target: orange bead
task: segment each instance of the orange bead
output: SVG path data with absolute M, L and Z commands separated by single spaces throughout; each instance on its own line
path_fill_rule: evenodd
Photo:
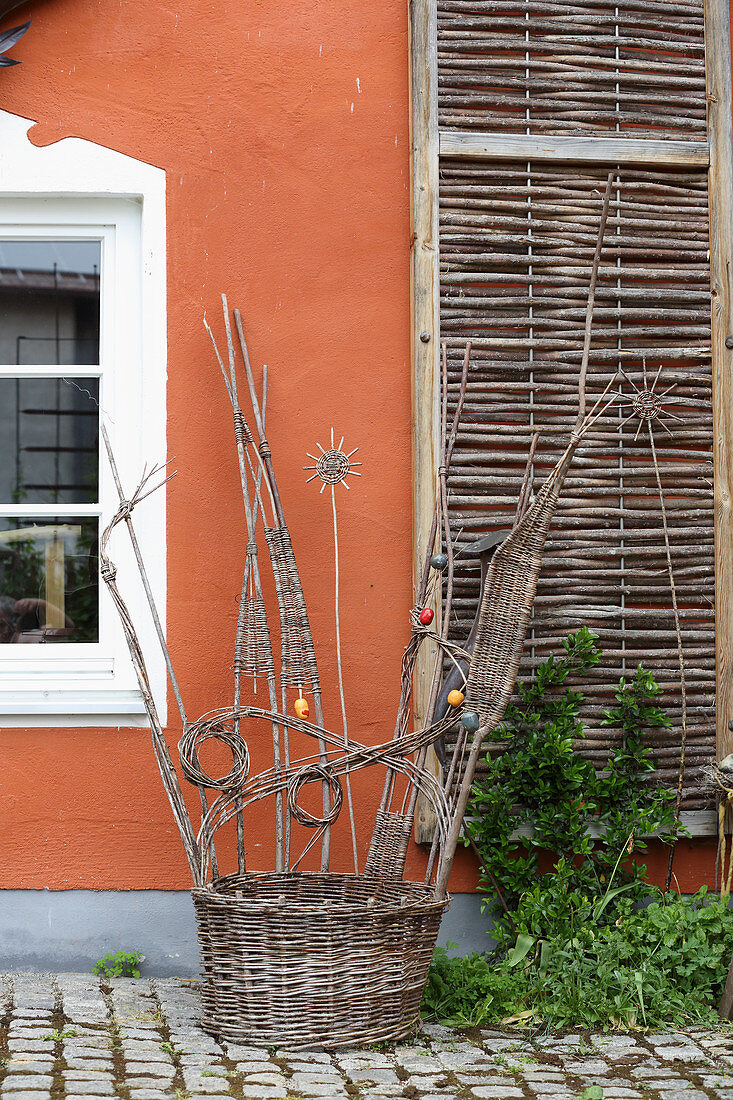
M 295 699 L 294 708 L 296 716 L 302 719 L 309 717 L 309 703 L 303 698 Z
M 463 703 L 465 696 L 460 690 L 452 690 L 448 696 L 448 702 L 451 707 L 457 708 Z

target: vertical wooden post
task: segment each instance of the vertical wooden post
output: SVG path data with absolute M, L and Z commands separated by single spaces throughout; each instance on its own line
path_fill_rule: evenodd
M 437 5 L 435 0 L 410 0 L 410 46 L 412 246 L 411 252 L 412 326 L 413 562 L 413 586 L 417 591 L 435 506 L 439 439 L 438 379 L 439 375 L 439 278 L 438 166 L 439 148 L 437 102 Z M 415 670 L 413 697 L 413 717 L 416 724 L 422 723 L 427 706 L 434 659 L 434 649 L 423 646 Z M 434 820 L 425 799 L 419 798 L 416 810 L 415 838 L 419 843 L 431 840 Z M 431 749 L 426 766 L 436 768 L 437 761 Z
M 733 718 L 733 326 L 731 310 L 731 286 L 733 254 L 733 159 L 730 28 L 728 0 L 705 0 L 706 71 L 708 108 L 708 133 L 710 152 L 709 188 L 711 272 L 715 535 L 715 567 L 716 723 L 718 760 L 733 750 L 733 734 L 727 725 Z
M 45 615 L 41 616 L 41 621 L 51 628 L 63 628 L 65 624 L 65 551 L 63 539 L 58 537 L 58 532 L 45 542 L 45 596 L 46 604 Z

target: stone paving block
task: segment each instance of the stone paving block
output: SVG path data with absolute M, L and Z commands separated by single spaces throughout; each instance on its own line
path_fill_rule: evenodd
M 688 1045 L 690 1046 L 664 1046 L 656 1047 L 655 1050 L 658 1056 L 665 1061 L 679 1061 L 689 1064 L 700 1064 L 708 1061 L 708 1057 L 696 1046 Z
M 126 1083 L 131 1088 L 136 1090 L 145 1089 L 150 1089 L 156 1091 L 169 1091 L 173 1090 L 173 1085 L 172 1078 L 164 1079 L 158 1077 L 144 1076 L 126 1078 Z
M 229 1082 L 227 1078 L 215 1077 L 202 1077 L 199 1075 L 192 1075 L 184 1070 L 184 1078 L 186 1086 L 189 1090 L 195 1091 L 206 1094 L 210 1094 L 225 1093 L 229 1091 Z
M 52 1053 L 34 1053 L 25 1055 L 16 1051 L 9 1059 L 7 1065 L 8 1072 L 17 1072 L 15 1067 L 28 1066 L 43 1066 L 52 1065 L 55 1059 Z M 28 1072 L 44 1072 L 44 1070 L 37 1071 L 36 1069 L 28 1069 Z
M 659 1089 L 659 1096 L 664 1100 L 709 1100 L 705 1093 L 697 1089 L 684 1088 L 668 1091 Z
M 232 1061 L 237 1062 L 241 1061 L 244 1062 L 269 1061 L 269 1055 L 266 1049 L 236 1044 L 225 1044 L 228 1055 Z M 309 1061 L 309 1059 L 301 1054 L 297 1056 L 300 1061 Z
M 339 1073 L 337 1066 L 326 1063 L 288 1062 L 288 1068 L 294 1073 L 316 1073 L 329 1076 L 338 1075 Z
M 175 1074 L 175 1067 L 171 1065 L 167 1066 L 160 1063 L 131 1063 L 125 1065 L 125 1076 L 131 1079 L 142 1076 L 161 1081 L 172 1080 Z
M 172 1094 L 172 1090 L 170 1091 L 148 1088 L 130 1088 L 130 1095 L 133 1100 L 159 1100 Z
M 515 1086 L 508 1086 L 489 1085 L 485 1086 L 479 1086 L 471 1088 L 471 1094 L 481 1100 L 511 1100 L 518 1097 L 521 1098 L 524 1096 L 523 1091 Z
M 437 1072 L 444 1071 L 444 1066 L 438 1059 L 427 1054 L 423 1056 L 400 1057 L 400 1053 L 398 1050 L 397 1055 L 397 1061 L 403 1068 L 412 1074 L 433 1074 Z
M 283 1073 L 278 1071 L 277 1067 L 273 1067 L 271 1072 L 263 1072 L 248 1074 L 244 1079 L 246 1084 L 285 1085 L 291 1079 L 286 1079 Z
M 87 1028 L 66 1026 L 62 1033 L 64 1037 L 63 1042 L 64 1046 L 69 1045 L 82 1045 L 90 1047 L 109 1045 L 111 1040 L 111 1034 L 105 1029 L 94 1029 Z
M 113 1065 L 113 1061 L 111 1056 L 105 1059 L 97 1058 L 65 1058 L 67 1068 L 72 1069 L 108 1069 Z
M 50 1091 L 31 1090 L 23 1091 L 12 1092 L 12 1096 L 13 1100 L 47 1100 L 50 1096 Z M 6 1092 L 3 1086 L 3 1094 Z
M 313 1098 L 319 1098 L 348 1097 L 348 1093 L 343 1083 L 296 1084 L 288 1080 L 287 1085 L 288 1091 L 298 1093 L 306 1097 Z
M 44 1053 L 53 1052 L 53 1043 L 47 1041 L 41 1038 L 33 1040 L 22 1038 L 17 1038 L 11 1037 L 8 1041 L 8 1047 L 11 1052 L 18 1051 L 25 1053 L 33 1052 Z
M 395 1084 L 400 1081 L 393 1069 L 379 1067 L 381 1068 L 350 1069 L 347 1074 L 354 1083 L 371 1082 L 375 1084 Z
M 552 1089 L 552 1091 L 541 1091 L 535 1088 L 534 1095 L 540 1100 L 578 1100 L 578 1092 L 559 1089 Z
M 456 1073 L 456 1079 L 465 1086 L 515 1084 L 515 1079 L 507 1075 L 497 1074 L 476 1075 L 474 1074 L 464 1074 Z
M 384 1093 L 364 1092 L 360 1094 L 360 1100 L 392 1100 L 393 1093 Z
M 113 1081 L 113 1075 L 111 1070 L 90 1071 L 76 1070 L 67 1070 L 62 1073 L 66 1082 L 83 1081 Z
M 98 1098 L 96 1095 L 86 1094 L 78 1094 L 73 1091 L 67 1090 L 66 1095 L 67 1100 L 109 1100 L 108 1095 L 100 1095 Z M 15 1097 L 19 1094 L 13 1094 L 13 1100 L 15 1100 Z
M 332 1055 L 327 1052 L 322 1050 L 304 1049 L 305 1050 L 294 1051 L 277 1050 L 275 1056 L 279 1059 L 283 1060 L 287 1062 L 293 1061 L 327 1063 L 332 1062 Z M 363 1056 L 374 1059 L 379 1057 L 386 1058 L 386 1055 L 380 1055 L 379 1052 L 369 1052 Z M 359 1057 L 359 1050 L 347 1056 L 344 1052 L 344 1057 Z
M 248 1085 L 243 1085 L 240 1090 L 243 1097 L 250 1098 L 254 1100 L 283 1100 L 287 1095 L 287 1091 L 285 1087 Z
M 112 1079 L 105 1079 L 101 1078 L 97 1080 L 79 1080 L 73 1079 L 69 1084 L 69 1089 L 77 1095 L 95 1095 L 93 1096 L 112 1095 L 114 1090 Z
M 377 1052 L 370 1052 L 365 1054 L 344 1056 L 336 1056 L 336 1064 L 345 1070 L 350 1069 L 360 1070 L 361 1069 L 371 1069 L 384 1068 L 392 1065 L 393 1061 L 384 1054 Z M 276 1057 L 281 1058 L 287 1062 L 288 1059 L 286 1055 L 277 1052 Z
M 49 1074 L 39 1074 L 23 1075 L 19 1074 L 6 1076 L 3 1086 L 3 1091 L 25 1091 L 37 1089 L 51 1089 L 53 1084 L 53 1077 Z

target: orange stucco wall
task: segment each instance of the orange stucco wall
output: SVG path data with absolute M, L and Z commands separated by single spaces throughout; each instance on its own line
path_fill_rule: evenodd
M 335 427 L 351 448 L 359 444 L 364 478 L 339 499 L 345 675 L 351 730 L 359 739 L 380 740 L 391 735 L 411 596 L 408 78 L 407 3 L 401 0 L 33 0 L 5 24 L 33 15 L 33 29 L 12 52 L 24 65 L 1 74 L 2 108 L 38 121 L 31 138 L 42 145 L 73 134 L 162 167 L 168 178 L 169 451 L 179 472 L 168 494 L 169 639 L 189 710 L 193 716 L 230 701 L 232 642 L 245 539 L 227 400 L 202 325 L 203 312 L 217 320 L 222 289 L 243 310 L 253 362 L 270 365 L 269 433 L 307 597 L 326 691 L 326 722 L 339 728 L 333 652 L 332 560 L 329 499 L 304 483 L 304 456 Z M 0 888 L 185 888 L 188 872 L 144 730 L 31 730 L 3 730 L 1 743 Z M 684 889 L 710 876 L 713 853 L 685 845 L 676 868 Z M 371 809 L 360 816 L 363 853 L 382 772 L 361 778 L 356 788 Z M 261 822 L 254 822 L 252 866 L 272 866 L 272 854 Z M 472 888 L 473 870 L 463 856 L 456 867 L 453 889 Z M 347 837 L 341 830 L 335 864 L 347 867 Z M 414 851 L 408 868 L 418 873 L 423 856 Z M 172 721 L 169 739 L 174 746 L 180 732 Z
M 202 324 L 204 309 L 216 326 L 222 289 L 243 310 L 253 362 L 270 368 L 269 431 L 287 514 L 299 559 L 325 685 L 326 722 L 338 727 L 339 711 L 334 675 L 330 501 L 304 482 L 305 453 L 328 439 L 331 425 L 361 452 L 363 479 L 339 499 L 346 693 L 352 732 L 370 741 L 391 736 L 411 597 L 408 90 L 406 5 L 403 0 L 249 1 L 33 0 L 6 23 L 33 16 L 32 30 L 13 52 L 23 66 L 3 73 L 3 109 L 38 120 L 31 139 L 42 145 L 73 134 L 165 168 L 168 181 L 168 445 L 179 472 L 168 495 L 169 637 L 190 714 L 230 702 L 233 634 L 245 539 L 230 411 Z M 2 731 L 0 887 L 182 888 L 190 880 L 144 730 L 32 730 Z M 260 822 L 272 816 L 267 805 L 253 831 L 252 865 L 270 866 L 272 857 Z M 361 780 L 359 791 L 372 805 L 383 778 L 382 772 Z M 336 861 L 346 867 L 346 836 L 337 845 Z M 361 815 L 363 849 L 368 841 L 370 813 Z M 169 739 L 174 746 L 180 732 L 172 720 Z

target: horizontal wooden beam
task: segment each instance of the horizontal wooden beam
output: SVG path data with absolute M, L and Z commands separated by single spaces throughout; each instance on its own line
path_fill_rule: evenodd
M 564 163 L 588 162 L 627 165 L 658 165 L 706 168 L 711 160 L 707 142 L 691 142 L 613 137 L 578 137 L 489 134 L 454 131 L 440 131 L 440 156 L 486 159 L 550 161 Z

